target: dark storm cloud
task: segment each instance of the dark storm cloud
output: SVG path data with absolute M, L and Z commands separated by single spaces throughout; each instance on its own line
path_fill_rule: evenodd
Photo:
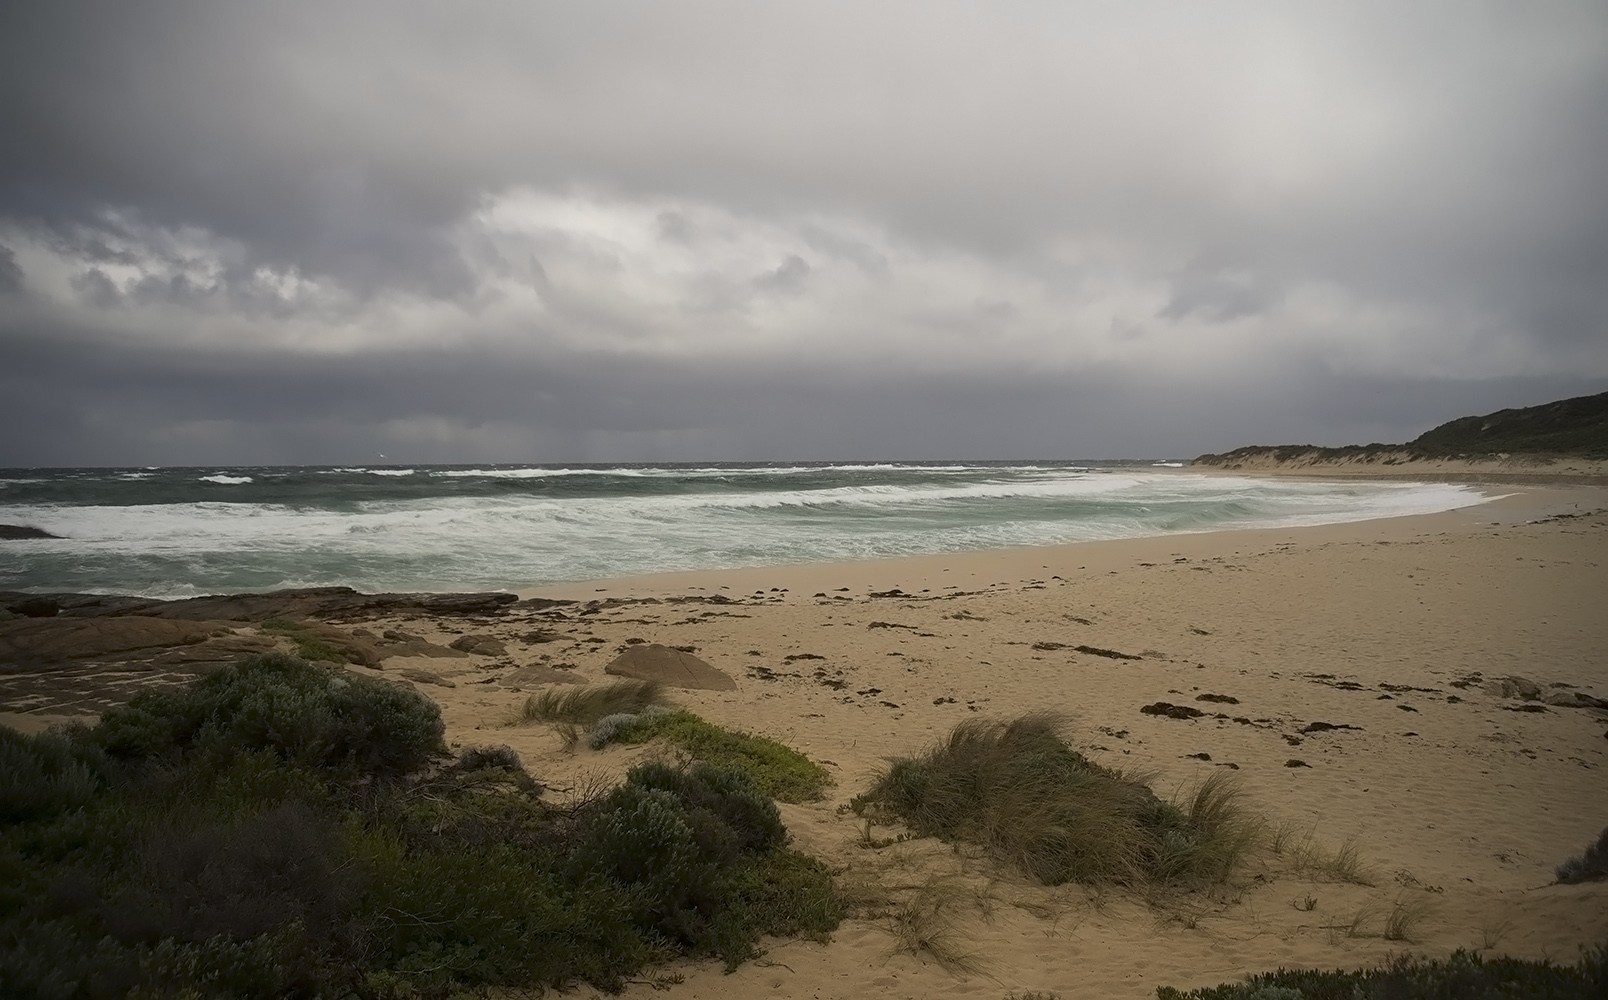
M 1444 418 L 1608 380 L 1608 198 L 1608 15 L 1599 4 L 834 4 L 248 3 L 65 1 L 0 10 L 0 345 L 8 354 L 8 418 L 39 429 L 28 445 L 6 445 L 0 463 L 237 454 L 312 461 L 402 446 L 439 459 L 844 455 L 1174 454 L 1284 436 L 1405 438 Z

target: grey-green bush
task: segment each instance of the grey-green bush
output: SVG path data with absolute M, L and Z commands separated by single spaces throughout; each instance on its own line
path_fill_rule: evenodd
M 91 735 L 111 756 L 131 763 L 175 758 L 202 747 L 223 751 L 269 749 L 284 757 L 323 767 L 345 767 L 382 777 L 394 777 L 415 771 L 445 751 L 439 708 L 431 700 L 409 689 L 276 653 L 254 656 L 219 670 L 182 691 L 148 691 L 136 696 L 127 706 L 108 711 Z

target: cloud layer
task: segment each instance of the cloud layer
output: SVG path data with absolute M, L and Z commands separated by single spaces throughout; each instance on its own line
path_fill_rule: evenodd
M 1404 439 L 1449 416 L 1608 388 L 1608 130 L 1608 15 L 1598 3 L 1446 4 L 680 4 L 60 2 L 0 12 L 0 280 L 0 419 L 28 430 L 0 444 L 0 464 L 351 461 L 382 452 L 410 461 L 1180 456 L 1254 441 Z

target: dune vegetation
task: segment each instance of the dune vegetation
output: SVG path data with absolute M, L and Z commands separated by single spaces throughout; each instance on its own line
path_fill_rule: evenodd
M 1066 741 L 1060 717 L 1038 712 L 1011 721 L 969 720 L 955 727 L 944 740 L 918 756 L 894 759 L 871 788 L 852 802 L 853 811 L 870 820 L 901 820 L 914 835 L 976 843 L 991 857 L 1051 886 L 1068 883 L 1202 887 L 1224 881 L 1238 868 L 1258 841 L 1261 826 L 1243 807 L 1237 789 L 1220 774 L 1205 781 L 1182 803 L 1162 801 L 1144 782 L 1090 762 Z
M 713 956 L 733 967 L 755 955 L 762 934 L 826 935 L 842 911 L 824 866 L 791 850 L 775 804 L 740 771 L 713 765 L 639 764 L 619 785 L 555 806 L 508 748 L 471 748 L 449 756 L 437 706 L 411 690 L 278 654 L 250 658 L 177 691 L 147 691 L 90 727 L 29 737 L 0 727 L 0 994 L 18 997 L 132 996 L 255 997 L 287 996 L 438 997 L 501 986 L 538 989 L 588 983 L 607 991 L 677 956 Z

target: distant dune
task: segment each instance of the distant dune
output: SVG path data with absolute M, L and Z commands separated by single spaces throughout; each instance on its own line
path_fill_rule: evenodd
M 1332 475 L 1401 476 L 1430 475 L 1443 478 L 1593 480 L 1608 477 L 1608 392 L 1447 421 L 1404 444 L 1373 444 L 1326 447 L 1311 445 L 1246 446 L 1221 454 L 1206 454 L 1194 459 L 1192 466 L 1230 470 Z

